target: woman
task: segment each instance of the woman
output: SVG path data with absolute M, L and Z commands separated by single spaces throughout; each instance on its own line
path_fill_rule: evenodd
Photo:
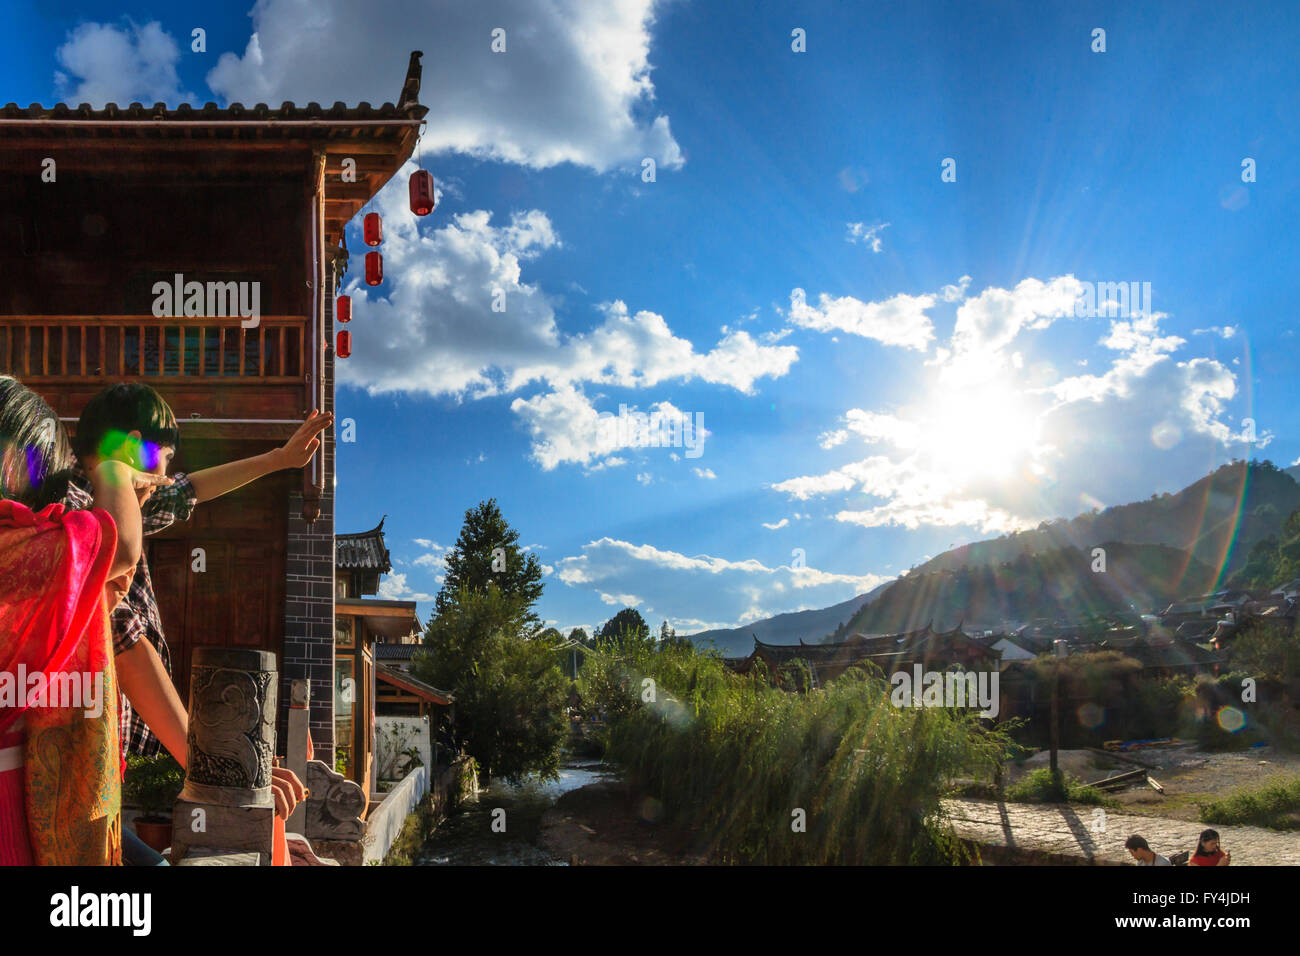
M 47 403 L 12 377 L 0 376 L 0 864 L 97 865 L 120 863 L 120 749 L 117 714 L 118 698 L 110 639 L 106 585 L 136 566 L 143 541 L 137 489 L 164 481 L 116 461 L 103 462 L 94 473 L 95 509 L 66 513 L 61 503 L 73 458 L 67 435 Z
M 1218 832 L 1212 829 L 1206 829 L 1200 835 L 1196 850 L 1188 860 L 1189 865 L 1200 866 L 1225 866 L 1230 864 L 1231 854 L 1222 850 L 1220 846 L 1220 840 Z

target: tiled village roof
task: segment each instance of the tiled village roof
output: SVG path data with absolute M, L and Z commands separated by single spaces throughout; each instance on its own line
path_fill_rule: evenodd
M 432 686 L 386 664 L 377 664 L 375 670 L 376 678 L 431 702 L 445 706 L 452 704 L 455 699 L 452 693 Z
M 339 570 L 373 570 L 383 574 L 391 571 L 390 554 L 384 543 L 383 526 L 386 515 L 375 528 L 368 531 L 348 534 L 335 534 L 335 567 Z
M 223 108 L 210 101 L 199 108 L 186 103 L 172 108 L 161 102 L 148 106 L 135 102 L 123 106 L 111 101 L 99 110 L 84 102 L 75 107 L 61 102 L 48 107 L 35 103 L 23 108 L 12 102 L 0 109 L 0 120 L 61 121 L 50 125 L 50 131 L 63 130 L 71 138 L 92 140 L 121 134 L 127 123 L 154 120 L 157 126 L 137 128 L 130 136 L 149 136 L 142 130 L 151 129 L 156 137 L 246 138 L 264 139 L 270 131 L 286 137 L 310 135 L 314 126 L 303 123 L 358 123 L 358 127 L 343 136 L 375 136 L 374 121 L 422 120 L 429 110 L 418 102 L 421 74 L 421 51 L 413 51 L 398 103 L 386 102 L 377 108 L 364 101 L 352 108 L 340 101 L 327 108 L 313 101 L 300 107 L 287 100 L 277 108 L 260 102 L 250 107 L 236 101 Z M 0 125 L 0 138 L 18 127 Z M 227 127 L 217 134 L 212 125 Z M 84 121 L 84 125 L 64 121 Z
M 411 643 L 395 643 L 379 642 L 374 644 L 373 649 L 376 660 L 410 661 L 414 652 L 421 649 L 422 645 Z
M 78 163 L 94 173 L 124 172 L 185 179 L 265 177 L 270 169 L 288 169 L 290 175 L 300 174 L 299 155 L 325 155 L 325 234 L 336 245 L 348 221 L 381 189 L 412 154 L 428 109 L 419 103 L 422 52 L 413 51 L 397 103 L 322 106 L 314 101 L 301 106 L 287 101 L 276 107 L 263 103 L 247 106 L 237 101 L 223 107 L 211 102 L 200 107 L 109 103 L 97 110 L 88 103 L 20 106 L 12 102 L 0 108 L 0 174 L 56 151 L 61 165 Z M 342 178 L 343 159 L 356 162 L 354 179 Z

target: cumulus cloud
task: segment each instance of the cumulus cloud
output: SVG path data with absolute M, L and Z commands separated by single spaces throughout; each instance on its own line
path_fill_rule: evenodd
M 212 90 L 229 102 L 392 102 L 397 99 L 411 49 L 423 48 L 422 101 L 432 106 L 422 144 L 426 151 L 446 151 L 543 168 L 569 162 L 598 171 L 636 165 L 649 156 L 663 169 L 682 166 L 683 154 L 671 131 L 669 117 L 656 109 L 649 54 L 657 0 L 622 0 L 597 5 L 576 0 L 477 0 L 472 4 L 443 0 L 384 0 L 366 5 L 344 0 L 260 0 L 252 9 L 253 31 L 242 54 L 224 52 L 206 78 Z M 504 29 L 505 52 L 492 52 L 493 29 Z
M 55 55 L 61 69 L 55 73 L 56 90 L 62 99 L 74 104 L 87 103 L 100 109 L 109 102 L 125 105 L 136 101 L 149 106 L 161 101 L 171 106 L 196 100 L 192 94 L 182 91 L 176 67 L 181 55 L 177 41 L 154 20 L 142 26 L 131 22 L 125 27 L 93 22 L 81 23 L 69 33 Z
M 381 295 L 354 277 L 346 282 L 355 317 L 373 331 L 356 341 L 351 359 L 339 365 L 339 384 L 358 386 L 373 394 L 405 391 L 472 399 L 516 392 L 539 383 L 546 389 L 511 405 L 535 438 L 532 455 L 548 469 L 561 462 L 583 463 L 633 443 L 600 442 L 594 432 L 598 413 L 582 389 L 589 384 L 645 389 L 669 380 L 706 382 L 753 394 L 758 379 L 783 377 L 799 356 L 796 346 L 759 344 L 746 330 L 729 330 L 706 352 L 672 331 L 663 316 L 644 310 L 633 313 L 622 300 L 601 305 L 593 328 L 567 335 L 558 331 L 552 298 L 524 277 L 524 265 L 562 244 L 547 215 L 537 210 L 520 211 L 498 224 L 486 210 L 463 213 L 424 234 L 407 206 L 403 184 L 414 165 L 410 164 L 375 200 L 385 222 L 385 256 L 390 276 Z
M 848 296 L 836 298 L 822 292 L 816 307 L 808 305 L 805 290 L 795 287 L 790 296 L 789 320 L 795 325 L 821 332 L 842 331 L 879 341 L 883 344 L 924 351 L 934 336 L 932 323 L 926 313 L 935 303 L 935 298 L 929 295 L 915 296 L 900 294 L 882 302 L 867 302 Z
M 696 467 L 692 469 L 697 477 L 708 480 L 714 480 L 718 476 L 711 470 L 713 469 Z
M 415 590 L 407 584 L 407 575 L 403 573 L 391 573 L 382 577 L 377 590 L 377 597 L 382 600 L 401 600 L 427 602 L 435 601 L 436 595 Z
M 923 365 L 933 368 L 894 411 L 851 409 L 819 441 L 828 450 L 858 439 L 881 453 L 824 471 L 794 476 L 771 486 L 792 499 L 839 498 L 845 503 L 834 519 L 867 527 L 962 526 L 992 535 L 1030 526 L 1045 518 L 1073 514 L 1099 503 L 1114 504 L 1149 496 L 1156 478 L 1186 483 L 1202 475 L 1206 462 L 1221 460 L 1238 445 L 1266 446 L 1274 435 L 1232 426 L 1227 416 L 1238 385 L 1231 368 L 1207 356 L 1175 357 L 1187 341 L 1162 329 L 1165 314 L 1137 312 L 1109 321 L 1098 343 L 1113 355 L 1098 373 L 1058 379 L 1051 362 L 1036 359 L 1033 331 L 1047 330 L 1056 319 L 1072 314 L 1082 288 L 1072 275 L 1049 280 L 1025 279 L 1013 289 L 987 289 L 961 303 L 951 339 Z
M 883 576 L 834 574 L 809 567 L 767 566 L 754 559 L 735 561 L 707 555 L 690 556 L 648 545 L 605 537 L 582 546 L 581 553 L 558 560 L 556 576 L 567 585 L 594 593 L 601 598 L 640 595 L 639 605 L 664 609 L 673 625 L 684 632 L 732 626 L 786 611 L 825 607 L 864 592 L 887 580 Z M 781 594 L 795 592 L 799 607 L 788 606 Z

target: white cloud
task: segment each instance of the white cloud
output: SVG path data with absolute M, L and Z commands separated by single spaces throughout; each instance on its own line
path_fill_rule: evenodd
M 389 186 L 375 200 L 385 219 L 385 252 L 390 278 L 383 298 L 354 278 L 347 283 L 355 317 L 372 331 L 356 340 L 351 358 L 339 366 L 339 384 L 361 387 L 373 394 L 403 391 L 471 399 L 515 392 L 539 381 L 550 389 L 512 405 L 535 436 L 532 455 L 548 469 L 563 461 L 588 463 L 595 454 L 608 454 L 618 445 L 587 450 L 594 437 L 573 448 L 573 430 L 592 432 L 597 413 L 580 389 L 584 383 L 646 389 L 668 380 L 698 380 L 752 394 L 759 378 L 784 376 L 798 356 L 797 347 L 761 345 L 745 330 L 728 331 L 709 352 L 698 352 L 690 341 L 673 333 L 662 316 L 648 311 L 632 313 L 621 300 L 602 305 L 599 324 L 584 333 L 561 335 L 549 296 L 523 278 L 523 264 L 561 245 L 547 215 L 537 210 L 516 212 L 507 223 L 496 225 L 487 211 L 466 212 L 422 235 L 406 203 L 405 189 Z M 492 309 L 498 290 L 504 296 L 505 311 Z
M 175 39 L 155 20 L 142 26 L 131 22 L 127 27 L 91 22 L 82 23 L 68 33 L 66 40 L 56 51 L 55 56 L 62 69 L 55 73 L 56 90 L 61 98 L 75 105 L 85 102 L 98 109 L 112 101 L 123 107 L 135 101 L 149 106 L 161 101 L 172 107 L 182 102 L 194 103 L 196 97 L 181 90 L 176 66 L 180 58 L 180 48 Z
M 382 600 L 401 600 L 431 602 L 435 600 L 436 595 L 415 591 L 407 585 L 407 575 L 402 573 L 390 573 L 382 578 L 377 589 L 377 597 Z
M 697 477 L 708 480 L 714 480 L 717 476 L 711 469 L 695 467 L 692 470 Z
M 640 595 L 642 604 L 659 609 L 684 631 L 719 626 L 727 627 L 786 611 L 828 606 L 869 590 L 887 579 L 883 576 L 834 574 L 809 567 L 769 567 L 754 559 L 736 561 L 705 555 L 689 556 L 676 552 L 607 537 L 583 545 L 582 553 L 557 561 L 557 577 L 567 585 L 588 590 L 602 599 Z M 792 596 L 784 601 L 777 597 L 784 592 Z
M 1211 326 L 1207 328 L 1197 329 L 1193 330 L 1193 334 L 1197 335 L 1208 334 L 1218 335 L 1224 339 L 1230 339 L 1235 336 L 1238 328 L 1232 325 L 1226 325 L 1222 326 Z
M 529 399 L 517 398 L 510 406 L 528 429 L 533 440 L 531 456 L 546 470 L 551 470 L 561 464 L 572 463 L 586 466 L 595 459 L 605 459 L 588 467 L 589 472 L 627 464 L 629 459 L 621 456 L 607 457 L 620 450 L 654 448 L 664 435 L 663 430 L 632 426 L 619 428 L 617 415 L 602 418 L 585 394 L 568 384 Z M 667 400 L 650 404 L 647 418 L 662 422 L 697 422 Z M 691 425 L 696 450 L 702 449 L 711 431 Z
M 781 520 L 775 523 L 769 523 L 765 522 L 761 524 L 765 529 L 772 530 L 776 530 L 788 526 L 790 522 L 788 518 L 782 518 Z
M 1099 501 L 1113 504 L 1149 496 L 1156 476 L 1190 482 L 1252 438 L 1229 422 L 1229 408 L 1238 386 L 1230 368 L 1209 357 L 1172 358 L 1187 342 L 1162 330 L 1163 313 L 1139 313 L 1109 322 L 1100 344 L 1115 354 L 1101 373 L 1057 379 L 1053 365 L 1034 354 L 1043 343 L 1025 332 L 1047 329 L 1057 317 L 1072 315 L 1078 282 L 1068 275 L 1045 282 L 1027 278 L 1010 291 L 989 288 L 960 306 L 952 339 L 927 365 L 935 369 L 910 389 L 904 404 L 889 413 L 850 408 L 837 428 L 822 435 L 822 448 L 834 448 L 857 437 L 882 452 L 826 471 L 794 476 L 771 486 L 791 498 L 841 497 L 846 505 L 833 515 L 838 521 L 866 526 L 953 526 L 994 534 L 1034 525 L 1045 517 L 1074 515 Z M 1253 447 L 1265 447 L 1274 436 L 1266 431 L 1254 436 Z M 863 508 L 860 497 L 874 499 Z
M 430 106 L 423 142 L 425 154 L 448 151 L 542 168 L 568 162 L 598 170 L 636 166 L 649 156 L 663 169 L 682 165 L 682 151 L 672 135 L 668 116 L 656 110 L 649 55 L 656 0 L 625 0 L 597 5 L 576 0 L 477 0 L 472 5 L 445 0 L 389 0 L 364 5 L 347 0 L 261 0 L 252 8 L 253 32 L 242 55 L 223 53 L 207 77 L 208 86 L 227 100 L 247 103 L 396 101 L 412 48 L 424 45 L 421 101 Z M 491 52 L 491 30 L 505 29 L 506 52 Z
M 955 302 L 964 298 L 967 289 L 971 281 L 971 276 L 964 275 L 959 278 L 958 283 L 945 285 L 941 288 L 940 297 L 944 302 Z
M 882 302 L 865 303 L 848 295 L 839 299 L 822 292 L 816 308 L 807 304 L 805 291 L 801 288 L 794 288 L 790 298 L 789 320 L 796 325 L 817 331 L 826 332 L 838 330 L 873 339 L 884 344 L 925 351 L 934 336 L 932 323 L 925 312 L 936 303 L 931 295 L 914 296 L 900 294 Z
M 868 246 L 873 253 L 880 253 L 884 246 L 879 234 L 891 223 L 883 223 L 868 227 L 864 222 L 851 222 L 846 224 L 847 228 L 846 240 L 851 243 L 860 243 Z

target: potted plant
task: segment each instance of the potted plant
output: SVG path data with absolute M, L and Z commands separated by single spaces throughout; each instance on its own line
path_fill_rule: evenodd
M 183 785 L 185 773 L 173 758 L 165 754 L 155 758 L 133 755 L 128 757 L 128 769 L 123 785 L 123 799 L 138 808 L 141 812 L 134 822 L 134 829 L 140 840 L 160 853 L 171 844 L 172 823 L 170 813 Z

